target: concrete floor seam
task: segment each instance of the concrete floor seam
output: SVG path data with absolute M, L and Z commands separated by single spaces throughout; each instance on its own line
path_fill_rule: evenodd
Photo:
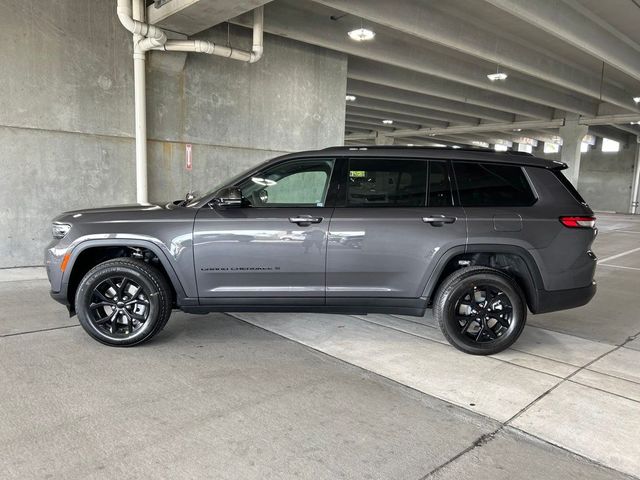
M 621 346 L 616 346 L 611 350 L 602 354 L 570 374 L 564 378 L 559 382 L 551 387 L 531 402 L 509 419 L 505 422 L 506 426 L 512 422 L 528 410 L 535 404 L 556 389 L 561 385 L 568 381 L 574 376 L 581 371 L 588 369 L 589 366 L 608 355 L 621 348 Z
M 619 394 L 612 392 L 578 381 L 571 379 L 567 380 L 572 383 L 586 387 L 607 394 L 611 395 L 640 404 L 640 400 L 635 399 Z M 599 371 L 594 373 L 600 373 Z M 624 378 L 619 380 L 625 380 Z M 633 383 L 638 383 L 634 382 L 630 382 Z M 620 377 L 613 377 L 616 378 Z
M 300 345 L 313 351 L 324 357 L 330 358 L 343 364 L 357 369 L 367 374 L 384 379 L 404 389 L 408 389 L 422 396 L 427 396 L 442 402 L 455 408 L 459 408 L 468 413 L 499 423 L 499 421 L 481 413 L 469 409 L 449 401 L 424 392 L 386 376 L 372 371 L 365 368 L 342 359 L 329 354 L 323 351 L 303 343 L 297 341 L 273 331 L 245 320 L 230 313 L 224 313 L 235 319 L 259 329 L 268 332 L 295 344 Z
M 443 345 L 449 345 L 446 343 L 437 341 L 421 335 L 372 321 L 356 316 L 352 316 L 359 320 L 405 334 L 431 342 Z M 555 377 L 561 379 L 566 378 L 555 374 L 539 370 L 533 368 L 518 364 L 493 356 L 489 356 L 488 358 L 504 363 L 538 373 Z M 573 367 L 578 368 L 578 366 L 559 361 L 538 355 L 531 354 L 531 355 L 548 360 L 567 365 Z M 529 355 L 530 353 L 511 348 L 512 350 Z
M 427 480 L 427 479 L 465 455 L 477 448 L 481 447 L 487 443 L 497 435 L 501 431 L 504 429 L 505 425 L 501 424 L 498 428 L 491 432 L 482 435 L 475 440 L 471 445 L 460 452 L 442 464 L 438 466 L 432 470 L 424 476 L 419 478 L 418 480 Z
M 523 435 L 528 436 L 546 444 L 550 445 L 563 451 L 570 455 L 581 459 L 589 463 L 604 469 L 613 471 L 630 479 L 636 480 L 640 480 L 640 477 L 634 476 L 611 467 L 589 457 L 587 457 L 579 453 L 573 451 L 561 445 L 548 440 L 531 433 L 512 425 L 505 425 L 503 429 L 516 431 Z
M 556 444 L 544 438 L 532 434 L 509 424 L 536 403 L 578 372 L 605 356 L 622 347 L 616 346 L 611 350 L 606 352 L 565 378 L 557 377 L 561 380 L 505 422 L 500 422 L 489 416 L 469 409 L 436 396 L 421 391 L 397 381 L 391 378 L 369 370 L 329 354 L 311 346 L 298 342 L 276 332 L 267 329 L 229 313 L 225 313 L 236 319 L 289 341 L 303 346 L 319 354 L 355 368 L 368 374 L 378 377 L 423 396 L 431 397 L 451 406 L 498 423 L 501 425 L 491 432 L 482 435 L 471 445 L 418 480 L 423 480 L 428 478 L 457 459 L 463 456 L 483 444 L 482 440 L 488 436 L 492 438 L 501 431 L 506 428 L 517 430 L 538 440 L 543 443 L 560 449 L 597 466 L 625 475 L 631 478 L 636 478 L 609 466 L 602 464 L 579 453 Z M 434 343 L 432 340 L 426 339 Z
M 78 324 L 73 325 L 69 325 L 57 327 L 42 329 L 29 331 L 12 333 L 8 334 L 4 334 L 0 335 L 0 338 L 12 337 L 33 334 L 37 333 L 48 332 L 63 329 L 73 328 L 81 326 Z
M 573 364 L 536 353 L 529 352 L 519 349 L 515 346 L 511 346 L 510 350 L 529 355 L 539 358 L 552 361 L 561 364 L 572 367 L 580 367 L 580 365 Z M 605 345 L 616 346 L 609 343 L 587 338 L 548 328 L 532 325 L 531 327 L 541 330 L 586 340 Z M 392 314 L 389 316 L 414 324 L 426 327 L 438 331 L 439 329 L 435 326 L 424 323 L 414 321 Z M 369 320 L 364 317 L 360 317 L 356 315 L 351 315 L 360 319 L 383 326 L 386 325 Z M 446 345 L 449 343 L 441 343 Z M 430 339 L 428 340 L 435 341 Z M 402 330 L 398 330 L 403 332 Z

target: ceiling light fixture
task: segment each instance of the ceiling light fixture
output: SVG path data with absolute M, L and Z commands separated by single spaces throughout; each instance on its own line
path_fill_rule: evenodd
M 375 37 L 375 33 L 371 30 L 364 28 L 360 28 L 348 32 L 348 36 L 353 40 L 358 42 L 371 40 Z
M 347 94 L 346 96 L 346 100 L 347 102 L 351 102 L 355 101 L 357 97 L 355 95 Z
M 393 120 L 387 119 L 383 120 L 382 119 L 382 123 L 388 125 L 389 125 L 393 124 Z
M 408 143 L 407 145 L 408 147 L 412 147 L 415 145 L 411 143 Z
M 511 131 L 517 132 L 521 132 L 522 130 L 522 128 L 515 128 Z
M 452 145 L 451 148 L 455 149 L 459 149 L 462 147 L 458 145 Z
M 502 72 L 499 72 L 495 73 L 486 75 L 488 79 L 493 82 L 496 81 L 500 81 L 505 80 L 509 77 L 506 73 Z
M 487 77 L 490 81 L 494 82 L 495 81 L 502 81 L 507 79 L 508 75 L 504 72 L 500 72 L 500 67 L 499 63 L 496 67 L 496 73 L 488 74 Z
M 638 103 L 640 103 L 640 96 L 635 96 L 637 97 L 633 97 L 633 101 L 637 104 Z

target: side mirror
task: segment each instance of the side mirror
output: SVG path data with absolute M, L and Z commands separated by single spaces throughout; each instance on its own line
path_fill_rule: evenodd
M 242 203 L 242 192 L 240 188 L 236 187 L 225 187 L 217 192 L 215 197 L 212 201 L 213 206 L 220 207 L 240 207 Z

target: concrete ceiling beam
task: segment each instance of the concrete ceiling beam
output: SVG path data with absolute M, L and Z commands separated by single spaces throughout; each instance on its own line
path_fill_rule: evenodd
M 313 0 L 317 3 L 344 11 L 399 31 L 500 65 L 501 69 L 512 69 L 576 92 L 611 103 L 630 111 L 639 111 L 629 94 L 622 89 L 606 82 L 601 85 L 601 78 L 586 70 L 531 48 L 516 39 L 512 39 L 474 23 L 439 12 L 437 8 L 426 8 L 422 0 L 404 0 L 400 2 L 390 2 L 386 0 Z M 563 31 L 567 21 L 556 16 L 559 26 L 555 27 Z M 533 2 L 529 1 L 524 2 L 532 9 L 539 8 L 538 4 L 546 2 Z M 557 11 L 561 2 L 553 1 L 553 9 Z M 640 67 L 640 62 L 636 51 L 635 61 Z
M 389 119 L 395 122 L 413 124 L 424 126 L 441 127 L 449 126 L 448 122 L 439 120 L 391 112 L 365 108 L 349 104 L 348 103 L 346 111 L 347 115 L 359 115 L 380 120 Z
M 168 30 L 186 35 L 193 35 L 232 18 L 254 9 L 269 2 L 271 0 L 171 0 L 157 9 L 153 3 L 147 9 L 147 21 L 151 24 Z
M 471 118 L 476 117 L 482 119 L 503 122 L 515 121 L 515 117 L 512 113 L 465 103 L 461 101 L 455 101 L 407 90 L 399 89 L 359 80 L 348 78 L 347 83 L 347 92 L 355 95 L 393 103 L 402 106 L 410 106 L 462 115 Z
M 429 75 L 380 63 L 375 61 L 350 56 L 347 74 L 349 78 L 373 83 L 439 97 L 460 102 L 464 102 L 517 114 L 532 118 L 545 119 L 553 119 L 554 109 L 546 106 L 494 92 Z
M 370 125 L 372 129 L 376 129 L 384 127 L 394 129 L 419 129 L 421 125 L 412 123 L 396 121 L 391 125 L 387 125 L 383 124 L 381 120 L 377 118 L 371 116 L 351 114 L 348 111 L 345 117 L 346 121 L 351 121 L 358 122 L 362 124 Z
M 364 108 L 385 113 L 408 115 L 414 118 L 420 118 L 426 120 L 439 120 L 447 123 L 468 124 L 472 125 L 480 123 L 478 118 L 454 114 L 431 109 L 418 107 L 411 105 L 401 104 L 369 98 L 358 95 L 355 101 L 347 102 L 347 108 Z
M 350 21 L 357 29 L 361 22 L 355 17 L 349 17 L 342 21 L 338 22 L 317 14 L 317 10 L 302 2 L 285 1 L 271 3 L 265 11 L 265 31 L 319 46 L 393 66 L 428 75 L 440 80 L 440 86 L 449 86 L 449 89 L 464 90 L 464 86 L 510 98 L 514 103 L 523 102 L 549 106 L 559 109 L 586 115 L 596 115 L 598 104 L 590 99 L 554 88 L 550 88 L 522 77 L 510 82 L 492 82 L 487 79 L 485 71 L 476 63 L 462 59 L 452 61 L 438 52 L 426 48 L 414 37 L 387 29 L 377 35 L 375 44 L 352 41 L 347 35 Z
M 543 0 L 485 0 L 493 5 L 535 26 L 616 68 L 640 81 L 640 47 L 634 48 L 612 33 L 612 27 L 606 28 L 590 19 L 588 14 L 583 13 L 584 7 L 573 1 Z

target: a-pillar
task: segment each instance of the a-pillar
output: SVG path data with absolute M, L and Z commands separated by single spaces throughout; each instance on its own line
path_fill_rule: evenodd
M 568 169 L 563 172 L 576 188 L 578 183 L 581 155 L 581 144 L 584 137 L 588 131 L 588 126 L 578 124 L 578 117 L 574 118 L 566 118 L 564 126 L 560 127 L 559 134 L 563 142 L 561 150 L 560 160 L 568 165 Z

